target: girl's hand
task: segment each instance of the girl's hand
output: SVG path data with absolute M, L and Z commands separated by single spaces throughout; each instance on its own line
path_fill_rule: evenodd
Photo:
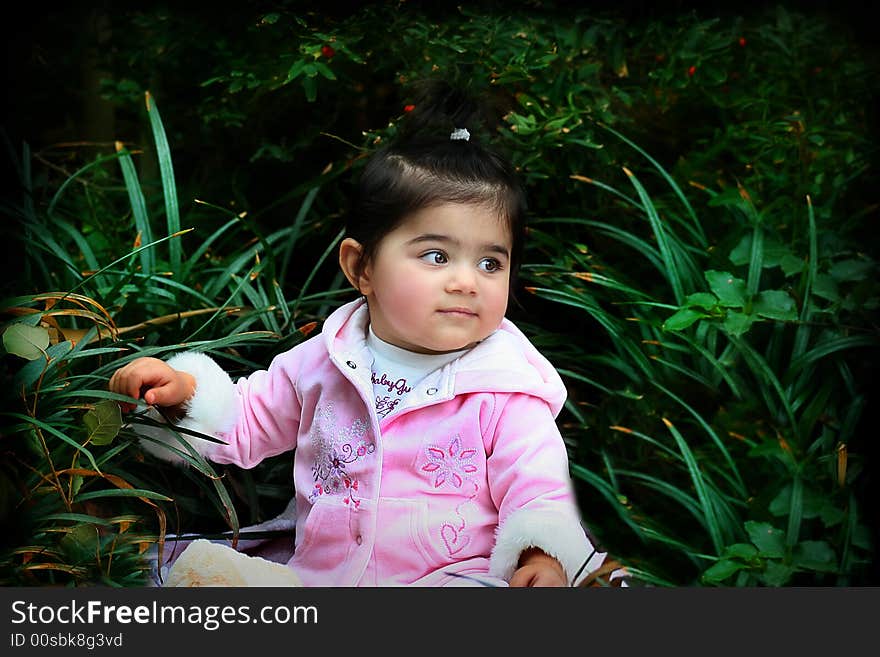
M 517 570 L 513 574 L 509 583 L 509 587 L 564 587 L 568 586 L 563 567 L 559 561 L 536 548 L 530 548 L 522 553 Z
M 138 399 L 143 398 L 147 404 L 164 407 L 179 407 L 193 396 L 196 386 L 195 378 L 191 374 L 173 369 L 161 360 L 149 356 L 136 359 L 119 369 L 112 375 L 108 386 L 110 391 L 131 396 Z M 135 409 L 135 404 L 120 402 L 123 412 L 129 412 Z

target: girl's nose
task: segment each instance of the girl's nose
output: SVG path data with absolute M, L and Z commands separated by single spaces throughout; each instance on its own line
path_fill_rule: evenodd
M 448 268 L 449 275 L 446 285 L 446 290 L 451 293 L 476 294 L 476 277 L 475 272 L 469 267 L 463 266 Z

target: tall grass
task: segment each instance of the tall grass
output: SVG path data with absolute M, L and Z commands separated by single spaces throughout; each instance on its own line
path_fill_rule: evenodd
M 0 557 L 0 583 L 21 585 L 100 584 L 115 586 L 143 585 L 149 581 L 148 549 L 162 546 L 167 531 L 201 527 L 240 532 L 242 497 L 250 504 L 248 522 L 290 492 L 273 488 L 271 477 L 261 488 L 250 473 L 231 476 L 208 463 L 183 440 L 175 451 L 191 466 L 174 472 L 150 462 L 140 451 L 132 426 L 152 422 L 140 412 L 123 420 L 117 402 L 131 399 L 106 390 L 110 375 L 124 364 L 140 356 L 163 357 L 179 349 L 205 351 L 234 369 L 247 370 L 257 365 L 247 354 L 279 351 L 304 338 L 314 326 L 315 311 L 339 290 L 307 292 L 308 282 L 296 298 L 286 299 L 275 273 L 314 229 L 309 210 L 320 185 L 316 180 L 293 226 L 263 236 L 239 214 L 210 203 L 179 204 L 169 145 L 155 100 L 147 93 L 147 110 L 162 179 L 157 195 L 136 178 L 135 153 L 118 143 L 115 153 L 94 158 L 59 186 L 43 210 L 30 201 L 38 196 L 30 176 L 27 148 L 18 164 L 22 199 L 3 208 L 22 225 L 29 274 L 26 281 L 36 291 L 4 300 L 6 319 L 3 329 L 6 362 L 17 370 L 7 390 L 2 480 L 7 546 Z M 95 212 L 129 225 L 129 250 L 121 256 L 96 236 L 80 213 L 86 203 L 72 182 L 96 175 L 122 177 L 121 195 L 103 197 Z M 196 228 L 181 228 L 189 213 L 203 208 L 213 213 Z M 312 274 L 322 266 L 334 243 L 315 261 Z
M 596 328 L 591 338 L 572 345 L 570 336 L 542 336 L 542 346 L 570 384 L 568 434 L 575 478 L 583 483 L 583 507 L 589 520 L 641 582 L 655 584 L 842 584 L 860 582 L 873 550 L 852 484 L 858 471 L 846 457 L 864 406 L 864 385 L 852 372 L 880 346 L 876 330 L 840 326 L 831 321 L 814 321 L 827 303 L 814 294 L 819 268 L 832 266 L 829 254 L 821 254 L 813 205 L 807 196 L 801 214 L 809 250 L 792 254 L 803 266 L 792 287 L 770 289 L 780 278 L 765 250 L 765 218 L 742 187 L 729 205 L 709 205 L 701 217 L 673 177 L 653 158 L 617 131 L 605 128 L 642 157 L 655 190 L 652 195 L 628 167 L 622 170 L 635 196 L 611 183 L 576 173 L 570 177 L 608 194 L 610 215 L 627 219 L 545 216 L 533 222 L 533 254 L 523 273 L 533 294 L 561 306 L 559 312 Z M 733 224 L 742 234 L 748 255 L 734 258 L 711 247 L 709 225 Z M 605 500 L 607 512 L 597 510 L 595 492 Z M 712 199 L 719 194 L 698 185 Z M 716 213 L 730 212 L 735 222 Z

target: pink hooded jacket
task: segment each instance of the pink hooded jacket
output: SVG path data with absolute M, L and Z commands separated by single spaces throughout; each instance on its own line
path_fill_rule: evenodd
M 294 475 L 297 524 L 294 555 L 289 562 L 305 585 L 330 586 L 460 585 L 475 580 L 502 585 L 510 578 L 524 549 L 535 546 L 561 561 L 570 583 L 580 569 L 582 577 L 601 564 L 606 554 L 595 552 L 582 527 L 569 475 L 566 448 L 554 422 L 567 394 L 558 373 L 507 318 L 496 332 L 457 360 L 430 374 L 411 390 L 396 413 L 380 420 L 374 411 L 370 352 L 366 349 L 367 305 L 362 299 L 339 307 L 325 322 L 322 333 L 277 356 L 268 367 L 234 383 L 218 365 L 203 353 L 187 352 L 174 355 L 167 364 L 196 376 L 197 390 L 180 425 L 222 438 L 228 446 L 192 439 L 195 448 L 209 460 L 250 468 L 268 457 L 295 449 Z M 167 449 L 145 442 L 144 447 L 166 459 L 175 458 Z M 166 433 L 163 441 L 177 442 Z

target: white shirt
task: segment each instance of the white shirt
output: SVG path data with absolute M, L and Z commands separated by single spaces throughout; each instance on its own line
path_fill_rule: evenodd
M 375 408 L 378 416 L 384 418 L 393 413 L 407 394 L 427 375 L 458 358 L 470 349 L 466 349 L 440 354 L 425 354 L 409 351 L 379 339 L 370 325 L 366 341 L 367 346 L 373 356 L 372 375 Z

